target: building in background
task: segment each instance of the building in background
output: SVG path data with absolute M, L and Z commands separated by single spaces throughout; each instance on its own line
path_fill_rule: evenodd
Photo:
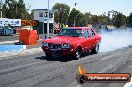
M 39 21 L 39 25 L 35 27 L 33 28 L 39 31 L 37 32 L 40 34 L 48 33 L 47 32 L 47 24 L 48 14 L 48 10 L 46 9 L 34 9 L 32 10 L 33 16 L 33 20 L 35 20 Z M 54 19 L 54 13 L 51 9 L 49 12 L 49 32 L 52 33 L 53 33 L 53 29 Z

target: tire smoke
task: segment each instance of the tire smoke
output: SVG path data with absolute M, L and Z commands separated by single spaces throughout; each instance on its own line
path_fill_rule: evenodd
M 119 29 L 109 30 L 105 30 L 103 29 L 99 31 L 101 32 L 99 32 L 102 38 L 100 45 L 100 52 L 107 52 L 111 51 L 125 47 L 129 47 L 127 46 L 132 45 L 132 28 L 129 28 L 125 29 L 121 29 L 123 30 Z

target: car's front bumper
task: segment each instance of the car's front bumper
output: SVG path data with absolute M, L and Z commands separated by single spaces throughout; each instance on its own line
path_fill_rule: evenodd
M 43 51 L 48 55 L 57 56 L 66 56 L 72 54 L 76 53 L 75 52 L 75 50 L 73 49 L 61 49 L 63 48 L 58 49 L 54 49 L 46 48 L 43 46 L 42 47 Z

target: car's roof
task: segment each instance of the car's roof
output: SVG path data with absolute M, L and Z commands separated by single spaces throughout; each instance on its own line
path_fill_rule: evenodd
M 87 29 L 91 29 L 93 28 L 85 27 L 67 27 L 67 29 L 81 29 L 79 30 Z

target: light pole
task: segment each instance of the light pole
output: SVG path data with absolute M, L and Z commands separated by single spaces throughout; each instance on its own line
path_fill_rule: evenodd
M 0 4 L 1 4 L 0 8 L 1 12 L 0 10 L 1 17 L 2 19 L 2 0 L 1 0 Z
M 78 14 L 78 16 L 77 14 L 75 18 L 74 16 L 74 27 L 76 27 L 76 21 L 77 17 L 81 14 Z
M 48 13 L 47 17 L 48 15 L 47 20 L 47 38 L 49 38 L 49 0 L 48 1 Z
M 17 1 L 15 0 L 16 10 L 16 16 L 17 14 Z
M 78 15 L 75 17 L 74 18 L 74 28 L 76 25 L 76 19 Z M 77 5 L 77 4 L 76 2 L 75 5 L 75 9 Z
M 76 21 L 76 17 L 74 17 L 74 26 L 75 28 Z

